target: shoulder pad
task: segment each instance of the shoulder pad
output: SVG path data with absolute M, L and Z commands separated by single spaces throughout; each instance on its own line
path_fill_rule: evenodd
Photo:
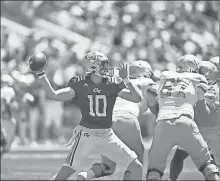
M 84 76 L 76 76 L 70 79 L 70 80 L 74 82 L 79 82 L 86 79 L 86 77 Z
M 161 73 L 160 78 L 160 79 L 164 79 L 176 77 L 178 73 L 173 71 L 165 71 Z

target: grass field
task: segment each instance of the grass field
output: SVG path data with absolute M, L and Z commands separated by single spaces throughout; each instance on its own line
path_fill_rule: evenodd
M 60 148 L 54 149 L 47 149 L 44 147 L 36 149 L 25 148 L 15 149 L 4 155 L 4 156 L 1 160 L 1 180 L 47 180 L 56 173 L 62 164 L 69 150 Z M 204 180 L 202 175 L 198 172 L 196 168 L 189 157 L 185 162 L 183 174 L 182 172 L 178 180 Z M 82 168 L 89 168 L 94 162 L 99 161 L 99 155 L 91 155 L 86 162 L 82 164 Z M 121 174 L 123 170 L 123 166 L 119 165 L 116 170 L 115 176 L 103 178 L 105 179 L 103 180 L 119 179 Z M 168 172 L 170 161 L 173 154 L 173 150 L 168 157 L 168 161 L 163 180 L 168 180 Z M 146 151 L 145 158 L 145 163 L 147 166 L 147 155 L 149 147 L 150 146 L 146 146 L 148 147 Z M 74 179 L 75 177 L 74 175 L 69 179 Z M 145 174 L 146 172 L 146 165 L 145 167 Z

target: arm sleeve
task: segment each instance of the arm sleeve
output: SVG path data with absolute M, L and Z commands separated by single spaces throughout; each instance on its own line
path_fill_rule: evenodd
M 112 89 L 113 93 L 118 94 L 122 89 L 126 88 L 126 86 L 124 82 L 122 81 L 119 83 L 117 83 L 113 84 L 113 91 Z
M 76 93 L 77 96 L 77 93 L 80 87 L 79 85 L 79 81 L 80 81 L 78 77 L 74 77 L 70 79 L 66 87 L 69 87 L 73 89 Z

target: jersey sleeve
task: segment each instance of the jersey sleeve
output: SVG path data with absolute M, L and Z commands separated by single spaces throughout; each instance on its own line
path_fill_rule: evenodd
M 126 86 L 124 82 L 123 83 L 122 79 L 118 78 L 111 78 L 110 80 L 112 83 L 112 89 L 111 90 L 113 94 L 118 94 L 122 89 L 126 88 Z
M 76 76 L 76 77 L 71 78 L 68 83 L 67 86 L 68 87 L 69 87 L 75 90 L 76 92 L 80 90 L 80 83 L 81 79 L 80 76 Z

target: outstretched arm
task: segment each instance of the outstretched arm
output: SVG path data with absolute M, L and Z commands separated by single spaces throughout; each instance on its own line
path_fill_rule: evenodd
M 206 102 L 205 97 L 205 93 L 203 88 L 199 87 L 197 87 L 197 90 L 198 100 L 196 104 L 196 108 L 199 114 L 201 112 L 205 112 L 209 114 L 210 114 L 210 109 Z
M 157 117 L 159 110 L 159 105 L 157 101 L 157 94 L 154 92 L 150 90 L 147 90 L 147 96 L 149 108 L 152 113 Z
M 126 84 L 127 88 L 128 89 L 125 89 L 121 90 L 118 94 L 118 96 L 124 99 L 132 102 L 139 103 L 142 99 L 140 90 L 137 89 L 139 88 L 135 88 L 131 82 L 130 83 L 129 79 L 125 79 L 122 81 Z
M 45 73 L 43 71 L 42 73 L 38 73 L 39 79 L 39 81 L 42 85 L 45 91 L 47 96 L 52 99 L 58 101 L 65 101 L 70 100 L 70 99 L 75 97 L 75 93 L 74 89 L 73 89 L 69 87 L 63 88 L 64 89 L 54 90 L 53 88 L 50 83 L 50 82 L 47 77 Z
M 122 63 L 122 65 L 118 64 L 120 65 L 119 74 L 120 78 L 121 77 L 123 81 L 126 85 L 127 89 L 124 89 L 119 92 L 118 95 L 119 96 L 122 98 L 127 100 L 130 101 L 137 103 L 139 103 L 141 100 L 142 99 L 141 92 L 138 88 L 134 87 L 132 83 L 130 81 L 128 77 L 129 74 L 128 69 L 128 65 L 126 65 Z

